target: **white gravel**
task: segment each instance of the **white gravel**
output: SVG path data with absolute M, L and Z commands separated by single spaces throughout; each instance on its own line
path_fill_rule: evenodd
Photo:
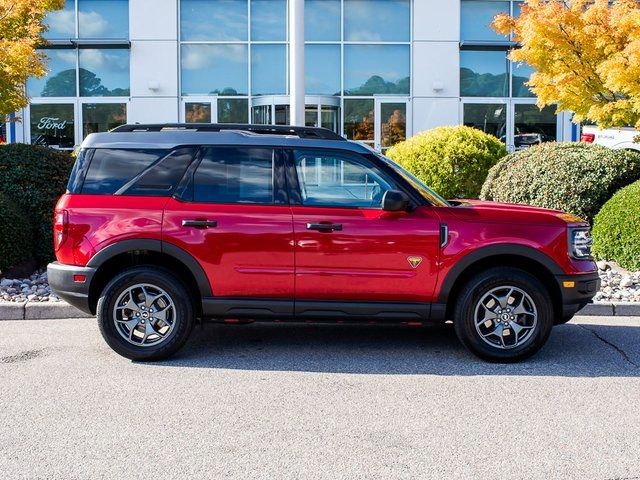
M 2 278 L 0 281 L 0 301 L 4 301 L 17 302 L 21 303 L 26 301 L 37 302 L 57 302 L 62 301 L 52 291 L 48 283 L 46 270 L 38 270 L 28 278 L 14 279 Z

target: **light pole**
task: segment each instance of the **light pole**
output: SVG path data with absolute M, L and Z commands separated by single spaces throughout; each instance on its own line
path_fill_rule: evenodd
M 296 126 L 305 126 L 305 101 L 304 50 L 304 0 L 289 0 L 289 59 L 290 64 L 289 73 L 290 95 L 290 124 Z

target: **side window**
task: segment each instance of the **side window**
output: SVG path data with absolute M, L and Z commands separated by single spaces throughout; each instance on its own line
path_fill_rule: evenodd
M 380 208 L 385 191 L 396 189 L 393 183 L 389 178 L 366 159 L 359 157 L 327 152 L 312 152 L 296 151 L 294 155 L 297 174 L 300 187 L 303 205 L 309 205 L 345 207 Z
M 172 194 L 175 188 L 193 159 L 197 149 L 196 147 L 183 147 L 175 150 L 166 156 L 160 159 L 131 180 L 117 191 L 116 194 L 129 195 L 156 196 L 168 196 Z
M 194 202 L 217 203 L 268 204 L 274 203 L 274 149 L 263 148 L 211 147 L 207 150 L 200 164 L 194 174 L 193 183 L 193 198 Z
M 94 151 L 82 188 L 82 194 L 113 194 L 148 167 L 161 158 L 166 155 L 167 151 L 156 149 L 151 150 L 131 149 L 99 149 Z

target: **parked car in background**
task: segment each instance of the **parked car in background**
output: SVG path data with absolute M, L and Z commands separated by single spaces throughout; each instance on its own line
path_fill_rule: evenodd
M 634 142 L 634 138 L 640 134 L 640 131 L 632 127 L 628 127 L 613 129 L 600 129 L 594 125 L 582 125 L 581 142 L 598 144 L 615 149 L 624 149 L 640 151 L 640 143 Z
M 49 283 L 59 296 L 84 311 L 96 314 L 104 340 L 119 354 L 135 360 L 154 360 L 169 357 L 185 343 L 197 318 L 218 321 L 327 321 L 419 325 L 452 321 L 460 341 L 478 356 L 493 361 L 517 361 L 532 355 L 544 345 L 554 324 L 564 323 L 593 298 L 600 282 L 590 251 L 589 225 L 575 216 L 542 208 L 477 201 L 447 202 L 405 169 L 371 149 L 320 128 L 194 124 L 190 125 L 126 125 L 107 133 L 90 134 L 83 142 L 67 188 L 55 208 L 54 241 L 57 261 L 48 266 Z

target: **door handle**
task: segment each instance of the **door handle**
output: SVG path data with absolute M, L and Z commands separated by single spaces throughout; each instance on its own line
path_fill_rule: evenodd
M 217 227 L 217 221 L 213 220 L 208 220 L 197 219 L 193 220 L 182 220 L 182 227 L 190 227 L 202 229 L 213 228 Z
M 322 232 L 342 231 L 342 224 L 322 223 L 307 223 L 307 230 L 316 230 Z

